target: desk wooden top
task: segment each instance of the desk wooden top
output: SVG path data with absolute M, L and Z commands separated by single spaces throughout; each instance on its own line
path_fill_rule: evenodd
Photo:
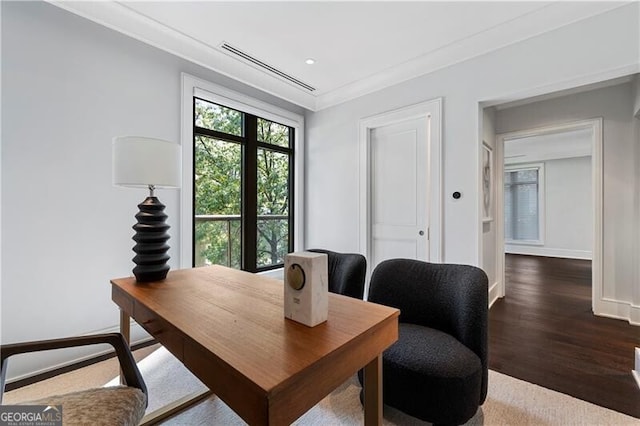
M 249 381 L 246 388 L 274 399 L 280 391 L 314 384 L 295 383 L 308 375 L 314 375 L 314 380 L 334 382 L 345 379 L 378 355 L 397 339 L 397 319 L 400 312 L 396 309 L 330 293 L 328 321 L 315 327 L 308 327 L 285 318 L 283 306 L 283 281 L 220 266 L 210 266 L 199 268 L 171 271 L 163 282 L 137 283 L 133 277 L 112 280 L 114 302 L 154 335 L 163 332 L 150 330 L 145 323 L 146 313 L 151 312 L 177 329 L 185 340 L 183 349 L 172 350 L 184 363 L 214 391 L 218 393 L 207 381 L 208 370 L 198 365 L 204 358 L 188 360 L 187 347 L 192 346 L 208 357 L 212 369 L 231 370 L 238 383 Z M 344 370 L 343 378 L 329 379 L 322 376 L 332 376 L 325 369 Z

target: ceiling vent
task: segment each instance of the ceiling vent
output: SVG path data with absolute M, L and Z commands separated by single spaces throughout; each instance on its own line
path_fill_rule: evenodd
M 234 57 L 247 61 L 265 71 L 271 74 L 274 74 L 280 78 L 286 80 L 291 83 L 310 92 L 317 90 L 315 88 L 291 76 L 284 72 L 277 69 L 254 57 L 232 46 L 225 42 L 220 45 L 221 48 Z

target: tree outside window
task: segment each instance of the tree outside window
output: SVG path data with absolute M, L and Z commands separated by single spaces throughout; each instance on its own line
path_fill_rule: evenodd
M 292 215 L 293 128 L 194 97 L 194 266 L 218 264 L 251 271 L 264 270 L 282 266 L 285 254 L 291 251 L 293 246 Z

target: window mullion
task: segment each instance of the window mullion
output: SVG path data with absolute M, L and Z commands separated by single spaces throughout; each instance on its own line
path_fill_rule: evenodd
M 214 130 L 208 129 L 202 127 L 194 126 L 194 135 L 204 135 L 216 139 L 233 142 L 241 143 L 245 142 L 243 137 L 230 134 Z
M 244 119 L 244 131 L 246 143 L 243 149 L 243 160 L 242 229 L 243 242 L 242 247 L 242 261 L 243 265 L 242 269 L 252 272 L 257 272 L 257 118 L 249 114 L 245 114 Z
M 292 213 L 294 186 L 294 128 L 272 123 L 260 117 L 239 111 L 230 118 L 227 107 L 194 98 L 193 132 L 194 140 L 193 211 L 197 211 L 196 200 L 200 200 L 209 212 L 200 217 L 194 216 L 192 234 L 193 247 L 192 256 L 194 264 L 222 264 L 233 265 L 247 271 L 254 272 L 281 267 L 284 254 L 293 250 L 293 234 L 294 222 Z M 226 235 L 227 247 L 222 247 L 224 240 L 219 224 L 211 225 L 207 222 L 221 222 L 232 205 L 235 236 L 232 236 L 230 221 L 228 217 Z M 196 158 L 198 137 L 213 143 L 216 147 L 203 147 L 201 166 L 205 172 L 202 176 L 196 175 L 196 166 L 200 157 Z M 235 184 L 232 193 L 217 192 L 217 185 L 225 185 L 227 175 Z M 195 178 L 202 178 L 202 198 L 197 197 L 198 187 Z M 259 215 L 260 211 L 267 215 L 264 219 Z M 287 174 L 283 174 L 285 166 L 289 168 Z M 235 168 L 228 162 L 232 157 Z M 278 217 L 286 213 L 287 218 Z M 198 254 L 202 254 L 202 259 L 198 260 Z M 288 140 L 282 137 L 286 132 Z M 220 163 L 212 164 L 211 159 Z M 263 162 L 267 168 L 261 169 Z
M 284 154 L 289 155 L 293 154 L 293 150 L 289 148 L 282 147 L 275 145 L 258 141 L 257 143 L 257 147 L 263 149 Z
M 288 240 L 288 252 L 294 252 L 294 231 L 295 227 L 294 216 L 292 213 L 294 204 L 294 198 L 295 190 L 294 183 L 295 163 L 295 159 L 294 155 L 289 154 L 289 173 L 288 180 L 289 208 L 288 212 L 289 216 L 289 220 L 288 227 L 289 225 Z M 289 144 L 290 150 L 294 145 L 295 137 L 295 133 L 294 129 L 290 129 L 289 134 Z

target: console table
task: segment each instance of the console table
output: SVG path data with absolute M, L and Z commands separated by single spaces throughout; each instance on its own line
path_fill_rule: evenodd
M 250 425 L 289 425 L 360 369 L 364 367 L 365 411 L 365 425 L 379 425 L 382 421 L 382 352 L 397 340 L 399 310 L 330 293 L 328 321 L 312 328 L 284 318 L 282 281 L 221 266 L 171 271 L 163 282 L 137 283 L 133 277 L 112 280 L 112 299 L 121 309 L 121 330 L 128 339 L 130 317 L 134 319 L 163 345 L 213 392 Z

